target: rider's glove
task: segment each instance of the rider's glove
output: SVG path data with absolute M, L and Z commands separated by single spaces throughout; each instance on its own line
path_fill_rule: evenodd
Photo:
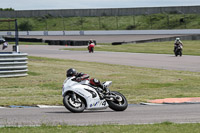
M 77 82 L 81 82 L 81 77 L 77 77 L 76 80 Z

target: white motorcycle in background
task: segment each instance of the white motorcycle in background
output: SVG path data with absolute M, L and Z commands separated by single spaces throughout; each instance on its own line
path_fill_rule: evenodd
M 76 113 L 80 113 L 84 111 L 85 109 L 90 110 L 106 109 L 108 107 L 115 111 L 123 111 L 127 108 L 128 104 L 128 103 L 125 97 L 121 93 L 114 91 L 109 91 L 108 86 L 110 86 L 112 82 L 113 81 L 107 81 L 103 83 L 104 87 L 108 87 L 107 88 L 109 92 L 105 93 L 99 88 L 94 86 L 90 85 L 88 80 L 85 80 L 80 82 L 72 81 L 76 78 L 75 77 L 71 77 L 66 79 L 63 84 L 62 94 L 63 98 L 63 103 L 66 108 L 70 111 Z
M 3 44 L 2 49 L 3 50 L 8 47 L 8 42 L 6 42 L 4 38 L 0 37 L 0 45 Z

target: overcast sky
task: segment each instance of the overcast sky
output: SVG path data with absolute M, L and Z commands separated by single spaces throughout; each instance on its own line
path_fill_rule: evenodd
M 13 8 L 16 10 L 28 10 L 47 9 L 76 9 L 95 8 L 122 8 L 141 7 L 151 7 L 170 6 L 183 6 L 200 5 L 200 0 L 0 0 L 0 8 Z

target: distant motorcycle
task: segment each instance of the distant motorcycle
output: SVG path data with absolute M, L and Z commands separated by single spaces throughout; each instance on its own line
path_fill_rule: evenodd
M 63 86 L 62 93 L 63 99 L 63 103 L 66 108 L 70 111 L 76 113 L 80 113 L 84 111 L 85 109 L 90 110 L 105 109 L 108 107 L 115 111 L 123 111 L 127 108 L 128 104 L 127 100 L 126 100 L 125 96 L 118 92 L 109 90 L 108 87 L 109 86 L 111 85 L 112 81 L 107 81 L 103 83 L 103 86 L 106 87 L 109 92 L 102 92 L 103 90 L 97 87 L 90 85 L 90 81 L 89 80 L 85 80 L 80 82 L 74 81 L 75 77 L 76 76 L 69 78 L 68 78 L 64 81 Z
M 177 47 L 176 45 L 174 52 L 175 56 L 179 56 L 178 55 L 182 56 L 182 45 L 178 45 Z
M 8 47 L 8 43 L 4 40 L 6 39 L 0 38 L 0 45 L 3 44 L 2 49 L 3 50 Z
M 89 44 L 88 49 L 89 53 L 93 53 L 94 52 L 94 48 L 95 44 L 94 43 L 90 43 L 92 44 Z

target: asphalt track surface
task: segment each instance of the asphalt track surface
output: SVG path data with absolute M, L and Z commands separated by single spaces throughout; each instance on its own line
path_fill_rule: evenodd
M 200 123 L 200 104 L 180 104 L 178 105 L 164 105 L 160 106 L 136 105 L 131 105 L 123 112 L 116 112 L 109 109 L 97 111 L 85 111 L 84 113 L 76 114 L 70 112 L 63 107 L 57 108 L 48 108 L 44 109 L 36 108 L 0 108 L 0 126 L 16 125 L 20 126 L 29 125 L 36 125 L 47 124 L 54 125 L 58 124 L 79 125 L 85 125 L 108 124 L 139 124 L 158 123 L 168 121 L 179 123 Z M 81 61 L 96 62 L 114 64 L 134 66 L 141 67 L 146 67 L 163 69 L 178 70 L 191 71 L 196 72 L 200 72 L 200 56 L 188 56 L 184 55 L 181 57 L 174 57 L 174 55 L 156 54 L 129 53 L 111 52 L 97 52 L 90 54 L 86 51 L 70 51 L 58 50 L 65 47 L 61 46 L 52 46 L 22 45 L 19 50 L 22 52 L 28 53 L 29 56 L 37 56 L 54 58 L 65 59 L 69 59 Z
M 200 56 L 194 56 L 184 55 L 181 57 L 175 57 L 174 55 L 164 54 L 153 54 L 133 53 L 113 52 L 105 52 L 95 51 L 94 53 L 90 54 L 87 50 L 85 51 L 73 51 L 61 50 L 59 49 L 66 48 L 65 46 L 57 46 L 39 45 L 41 46 L 35 45 L 23 45 L 21 46 L 20 47 L 20 51 L 23 52 L 28 53 L 29 56 L 37 56 L 55 58 L 64 59 L 68 59 L 82 61 L 95 62 L 113 64 L 125 65 L 141 67 L 157 68 L 161 69 L 180 70 L 187 71 L 200 72 Z M 87 49 L 86 46 L 85 49 Z
M 183 104 L 181 105 L 159 105 L 155 106 L 141 105 L 129 105 L 126 111 L 120 112 L 116 112 L 110 109 L 95 111 L 86 111 L 82 113 L 72 113 L 67 110 L 63 107 L 57 108 L 42 108 L 44 109 L 38 108 L 10 108 L 0 109 L 0 126 L 11 126 L 15 125 L 20 126 L 32 126 L 44 124 L 51 125 L 60 125 L 64 124 L 71 125 L 88 125 L 111 124 L 122 124 L 120 125 L 129 124 L 146 124 L 159 123 L 168 121 L 178 123 L 200 123 L 200 104 Z

